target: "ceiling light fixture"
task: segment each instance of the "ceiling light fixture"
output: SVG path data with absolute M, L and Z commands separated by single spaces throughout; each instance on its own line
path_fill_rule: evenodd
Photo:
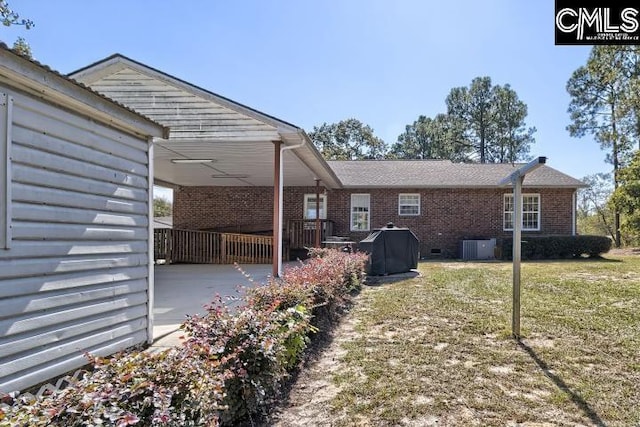
M 211 163 L 216 161 L 213 159 L 191 159 L 186 158 L 182 159 L 171 159 L 171 162 L 175 164 L 192 164 Z
M 234 178 L 238 179 L 247 178 L 249 177 L 249 175 L 243 174 L 214 174 L 210 177 L 215 178 Z

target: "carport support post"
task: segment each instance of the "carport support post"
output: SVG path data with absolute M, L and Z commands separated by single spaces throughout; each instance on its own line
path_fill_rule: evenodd
M 320 248 L 321 235 L 321 231 L 320 226 L 321 226 L 320 215 L 320 186 L 319 188 L 320 180 L 316 178 L 316 208 L 315 213 L 316 211 L 315 226 L 315 247 Z
M 272 277 L 279 277 L 280 261 L 280 250 L 281 232 L 280 211 L 281 189 L 281 185 L 280 181 L 281 177 L 281 149 L 282 141 L 273 141 L 274 145 L 274 183 L 273 187 L 274 191 L 273 202 L 273 231 L 272 254 Z

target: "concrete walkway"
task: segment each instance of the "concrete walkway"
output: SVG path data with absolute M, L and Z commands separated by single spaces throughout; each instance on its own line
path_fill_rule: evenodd
M 205 312 L 204 305 L 210 303 L 218 293 L 221 297 L 230 296 L 239 296 L 238 289 L 239 285 L 251 287 L 266 283 L 272 271 L 271 265 L 241 265 L 242 270 L 251 276 L 251 281 L 232 265 L 190 264 L 173 264 L 171 265 L 156 265 L 155 270 L 154 315 L 154 342 L 151 346 L 151 351 L 159 351 L 181 343 L 179 338 L 183 333 L 178 328 L 184 321 L 187 314 L 201 314 Z

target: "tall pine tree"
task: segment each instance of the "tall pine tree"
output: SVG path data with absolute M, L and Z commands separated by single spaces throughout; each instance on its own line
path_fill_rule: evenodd
M 481 163 L 497 162 L 502 163 L 527 160 L 531 145 L 535 142 L 533 135 L 536 129 L 526 127 L 527 106 L 518 97 L 515 91 L 508 85 L 502 86 L 498 85 L 493 86 L 490 77 L 476 77 L 469 87 L 456 87 L 451 90 L 446 100 L 447 112 L 451 119 L 459 124 L 464 128 L 463 143 L 471 150 L 475 159 Z
M 614 189 L 619 185 L 619 170 L 629 161 L 634 143 L 640 136 L 640 107 L 638 91 L 640 74 L 639 63 L 640 48 L 627 46 L 595 46 L 592 50 L 586 64 L 575 70 L 567 84 L 567 90 L 572 98 L 568 110 L 572 122 L 567 128 L 571 136 L 580 137 L 591 134 L 603 150 L 607 150 L 606 160 L 613 165 Z M 620 223 L 620 210 L 615 210 L 614 217 L 615 243 L 616 247 L 621 246 Z

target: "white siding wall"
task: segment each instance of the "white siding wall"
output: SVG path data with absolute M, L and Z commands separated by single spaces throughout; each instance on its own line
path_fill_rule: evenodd
M 83 352 L 106 355 L 146 341 L 149 285 L 148 270 L 148 142 L 1 86 L 0 92 L 13 97 L 13 114 L 9 147 L 11 151 L 9 217 L 11 241 L 9 249 L 0 248 L 0 391 L 19 390 L 87 364 Z M 4 189 L 0 198 L 0 208 L 6 208 Z

